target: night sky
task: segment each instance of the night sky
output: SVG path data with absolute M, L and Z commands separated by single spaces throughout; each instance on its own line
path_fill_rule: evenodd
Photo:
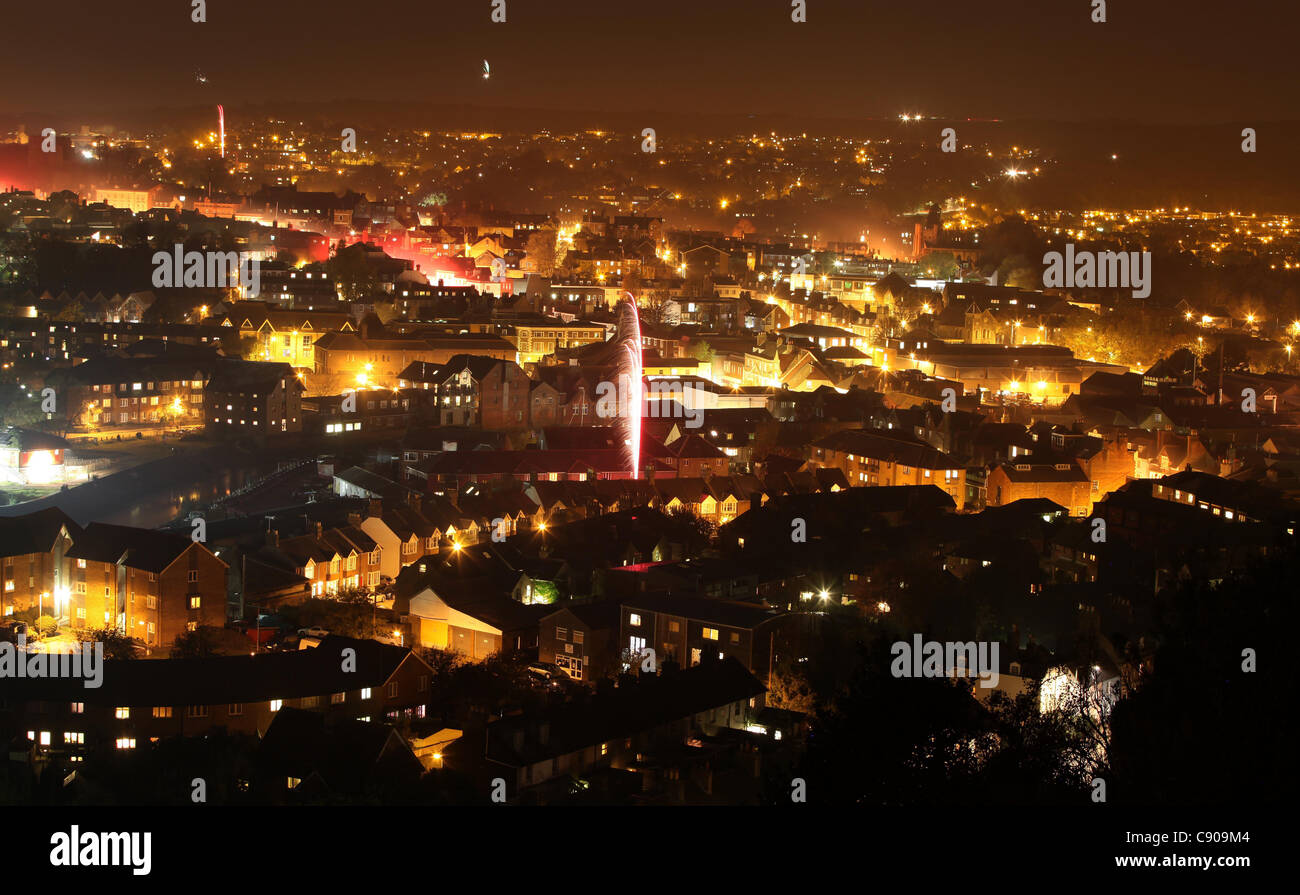
M 875 0 L 808 0 L 808 23 L 791 23 L 789 0 L 660 0 L 507 0 L 508 24 L 490 22 L 491 0 L 370 0 L 208 0 L 207 24 L 190 23 L 190 0 L 9 0 L 0 14 L 0 31 L 9 36 L 0 59 L 0 115 L 81 115 L 98 123 L 121 111 L 224 102 L 227 106 L 281 100 L 325 101 L 354 98 L 538 109 L 750 114 L 796 113 L 823 118 L 893 117 L 908 110 L 946 118 L 1052 119 L 1130 118 L 1164 122 L 1285 120 L 1295 116 L 1300 84 L 1292 69 L 1300 17 L 1298 4 L 1251 0 L 1220 4 L 1174 0 L 1109 0 L 1106 24 L 1090 22 L 1091 0 L 943 0 L 882 3 Z M 492 80 L 480 78 L 484 58 L 492 64 Z M 196 83 L 196 68 L 209 78 L 206 86 Z

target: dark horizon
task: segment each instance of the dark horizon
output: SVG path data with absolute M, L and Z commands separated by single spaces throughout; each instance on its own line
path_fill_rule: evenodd
M 369 92 L 380 101 L 586 111 L 641 109 L 731 115 L 797 114 L 811 118 L 886 119 L 907 113 L 947 119 L 1173 122 L 1264 122 L 1297 105 L 1300 89 L 1287 69 L 1300 10 L 1252 0 L 1236 4 L 1233 15 L 1212 21 L 1189 14 L 1172 0 L 1108 6 L 1106 23 L 1092 23 L 1089 0 L 1045 7 L 1027 2 L 973 4 L 943 0 L 922 6 L 867 7 L 838 0 L 810 0 L 805 23 L 794 23 L 786 0 L 758 4 L 727 0 L 703 4 L 673 1 L 622 7 L 578 0 L 545 6 L 523 0 L 508 1 L 506 23 L 492 23 L 490 0 L 442 8 L 401 0 L 373 9 L 374 23 L 358 21 L 358 7 L 329 0 L 304 8 L 221 0 L 208 3 L 206 23 L 192 23 L 188 1 L 142 0 L 127 18 L 117 8 L 80 1 L 54 5 L 32 5 L 6 12 L 7 31 L 20 37 L 0 63 L 0 78 L 23 85 L 22 98 L 0 98 L 0 115 L 117 115 L 142 110 L 225 103 L 228 108 L 265 102 L 328 102 Z M 480 76 L 484 59 L 491 61 L 491 79 Z M 57 52 L 41 35 L 58 33 Z M 1227 52 L 1223 66 L 1204 63 Z

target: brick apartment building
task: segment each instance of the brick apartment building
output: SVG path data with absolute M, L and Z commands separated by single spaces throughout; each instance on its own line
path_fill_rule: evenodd
M 213 375 L 216 359 L 171 360 L 147 357 L 99 357 L 52 375 L 50 383 L 60 395 L 57 406 L 71 426 L 80 429 L 104 429 L 136 427 L 162 423 L 174 425 L 196 425 L 201 422 L 206 384 Z
M 288 363 L 268 363 L 222 359 L 207 386 L 204 403 L 204 418 L 207 430 L 212 434 L 265 436 L 275 434 L 300 432 L 302 428 L 302 401 L 303 385 Z
M 0 609 L 5 617 L 34 607 L 57 618 L 66 613 L 70 591 L 65 554 L 72 545 L 74 536 L 80 534 L 82 528 L 56 507 L 18 517 L 0 518 Z
M 1093 503 L 1092 484 L 1087 474 L 1074 462 L 1054 463 L 1002 463 L 992 468 L 987 479 L 987 505 L 991 507 L 1003 506 L 1017 500 L 1029 498 L 1045 498 L 1067 508 L 1071 516 L 1080 517 L 1088 515 Z
M 74 536 L 72 546 L 67 551 L 69 589 L 67 614 L 73 628 L 113 627 L 151 647 L 168 646 L 176 637 L 199 626 L 223 626 L 227 619 L 227 565 L 203 544 L 181 535 L 93 522 Z

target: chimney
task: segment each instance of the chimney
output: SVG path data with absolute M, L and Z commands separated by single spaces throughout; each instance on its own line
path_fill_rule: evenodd
M 349 513 L 347 518 L 349 525 L 356 527 L 360 526 L 362 519 L 361 515 L 358 513 Z
M 409 493 L 407 500 L 409 506 L 418 513 L 421 512 L 422 495 L 417 492 Z
M 315 529 L 315 535 L 318 539 L 323 536 L 323 524 L 321 521 L 317 521 L 314 523 Z
M 382 516 L 383 508 L 383 503 L 381 498 L 370 498 L 368 506 L 368 512 L 370 517 L 378 517 Z

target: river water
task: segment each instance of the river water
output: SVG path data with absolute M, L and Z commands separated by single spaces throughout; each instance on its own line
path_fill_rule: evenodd
M 193 510 L 207 505 L 276 470 L 281 458 L 249 457 L 219 448 L 187 452 L 162 459 L 62 491 L 36 501 L 0 508 L 0 516 L 20 515 L 56 505 L 82 526 L 94 521 L 152 529 L 167 524 Z

